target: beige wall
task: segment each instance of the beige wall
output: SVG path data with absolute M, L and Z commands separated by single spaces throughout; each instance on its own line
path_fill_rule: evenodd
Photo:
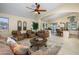
M 21 17 L 16 16 L 7 14 L 0 13 L 0 17 L 7 17 L 9 20 L 9 29 L 7 30 L 0 30 L 0 33 L 7 33 L 5 34 L 11 33 L 12 30 L 17 30 L 17 21 L 22 21 L 22 25 L 24 20 L 25 21 L 27 22 L 27 29 L 31 29 L 32 27 L 32 21 L 35 21 L 32 19 Z M 22 31 L 23 31 L 23 30 L 22 29 Z

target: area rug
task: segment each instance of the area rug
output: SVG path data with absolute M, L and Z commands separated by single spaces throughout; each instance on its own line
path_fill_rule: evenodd
M 25 45 L 25 46 L 29 46 L 29 48 L 32 54 L 30 55 L 56 55 L 59 51 L 61 48 L 60 44 L 59 46 L 57 45 L 52 45 L 54 44 L 48 45 L 46 46 L 48 47 L 42 47 L 38 50 L 34 49 L 36 48 L 31 49 L 30 46 L 29 38 L 28 41 L 26 38 L 25 40 L 19 41 L 18 44 Z M 35 52 L 35 50 L 36 50 L 36 51 Z
M 60 46 L 56 46 L 52 48 L 49 48 L 43 47 L 37 51 L 33 52 L 32 50 L 32 55 L 56 55 L 59 51 L 61 47 Z

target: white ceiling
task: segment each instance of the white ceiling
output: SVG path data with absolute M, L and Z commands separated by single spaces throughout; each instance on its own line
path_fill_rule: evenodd
M 7 14 L 15 15 L 15 16 L 26 17 L 26 18 L 38 19 L 38 18 L 41 18 L 41 19 L 52 19 L 52 18 L 55 18 L 59 16 L 62 16 L 67 14 L 73 11 L 78 11 L 79 12 L 79 3 L 72 3 L 72 4 L 67 4 L 67 3 L 65 4 L 65 3 L 40 3 L 42 9 L 46 9 L 47 11 L 46 12 L 43 12 L 39 15 L 34 13 L 34 12 L 32 12 L 32 10 L 28 9 L 26 7 L 31 7 L 34 8 L 35 7 L 35 4 L 34 3 L 0 3 L 0 13 L 7 13 Z M 67 11 L 67 12 L 64 11 Z M 67 12 L 69 12 L 67 13 Z
M 1 13 L 5 13 L 18 16 L 22 17 L 31 18 L 35 19 L 37 14 L 34 14 L 32 11 L 31 13 L 32 10 L 26 8 L 26 6 L 34 8 L 34 6 L 35 8 L 34 3 L 0 3 L 0 11 Z M 59 3 L 40 3 L 40 4 L 42 8 L 47 10 L 47 12 L 43 12 L 39 15 L 38 16 L 38 17 L 42 16 L 46 13 L 54 9 L 60 5 L 62 4 Z

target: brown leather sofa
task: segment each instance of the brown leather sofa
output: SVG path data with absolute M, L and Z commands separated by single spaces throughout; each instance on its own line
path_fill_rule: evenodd
M 12 34 L 12 36 L 16 38 L 18 39 L 16 40 L 22 40 L 26 38 L 32 38 L 36 36 L 36 33 L 31 30 L 27 30 L 26 33 L 22 33 L 19 31 L 14 31 L 13 29 Z
M 16 38 L 16 40 L 20 40 L 24 39 L 24 35 L 22 35 L 20 31 L 12 31 L 12 36 Z
M 45 38 L 49 37 L 49 33 L 48 30 L 41 30 L 36 33 L 36 34 L 38 37 Z
M 36 33 L 31 30 L 27 30 L 26 32 L 27 38 L 32 38 L 36 36 Z
M 45 38 L 49 37 L 49 33 L 48 30 L 41 30 L 37 32 L 35 32 L 31 30 L 27 30 L 26 33 L 22 33 L 19 31 L 14 31 L 13 29 L 12 34 L 12 36 L 16 38 L 18 39 L 16 40 L 22 40 L 26 38 L 32 38 L 37 36 L 41 38 Z

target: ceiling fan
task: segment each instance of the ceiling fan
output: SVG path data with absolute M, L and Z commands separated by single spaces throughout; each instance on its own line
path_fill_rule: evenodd
M 39 12 L 44 12 L 48 10 L 40 9 L 40 4 L 36 3 L 35 4 L 35 8 L 34 9 L 29 7 L 25 7 L 32 10 L 34 11 L 32 12 L 35 12 L 39 14 L 41 13 Z

